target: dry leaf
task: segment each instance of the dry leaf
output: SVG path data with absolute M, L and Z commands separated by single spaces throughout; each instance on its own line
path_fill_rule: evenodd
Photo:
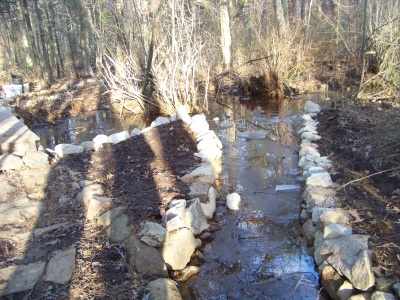
M 350 215 L 355 219 L 353 222 L 354 223 L 358 223 L 364 221 L 364 219 L 361 219 L 358 214 L 356 210 L 349 210 Z

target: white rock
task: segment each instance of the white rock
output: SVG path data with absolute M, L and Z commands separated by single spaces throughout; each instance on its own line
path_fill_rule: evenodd
M 187 227 L 186 224 L 186 220 L 185 220 L 178 216 L 174 216 L 166 222 L 166 230 L 169 231 L 175 231 L 175 230 Z
M 132 129 L 132 130 L 130 134 L 131 137 L 141 135 L 142 133 L 142 131 L 136 128 Z
M 141 232 L 140 231 L 140 235 L 142 235 L 141 240 L 142 241 L 148 245 L 154 247 L 158 247 L 162 245 L 164 243 L 167 231 L 166 230 L 166 229 L 159 224 L 152 222 L 146 222 Z
M 217 175 L 213 167 L 210 163 L 204 163 L 190 173 L 186 175 L 184 175 L 181 179 L 184 183 L 201 182 L 206 183 L 210 185 L 214 184 L 217 178 Z
M 201 204 L 203 211 L 207 219 L 212 219 L 213 216 L 216 209 L 216 206 L 217 192 L 214 187 L 210 187 L 208 194 L 208 201 L 203 203 L 203 201 Z
M 205 149 L 199 152 L 193 154 L 195 156 L 202 159 L 204 161 L 205 161 L 209 159 L 217 159 L 221 157 L 222 156 L 222 152 L 219 148 L 215 147 L 209 149 Z
M 238 210 L 240 205 L 241 199 L 240 195 L 236 193 L 232 193 L 227 195 L 227 207 L 231 210 Z
M 203 211 L 200 201 L 198 198 L 188 201 L 188 206 L 186 209 L 186 223 L 194 235 L 198 235 L 209 227 L 206 216 Z
M 91 199 L 94 195 L 103 195 L 106 191 L 106 190 L 105 186 L 98 184 L 92 184 L 92 182 L 80 181 L 81 186 L 84 186 L 83 190 L 77 195 L 77 200 L 82 204 L 87 206 Z
M 339 238 L 347 235 L 351 235 L 352 233 L 352 228 L 350 227 L 334 223 L 330 224 L 325 227 L 324 226 L 323 237 L 324 240 L 333 239 Z
M 71 247 L 54 255 L 49 261 L 44 278 L 45 281 L 49 281 L 61 284 L 67 284 L 71 279 L 72 275 L 75 265 L 75 261 L 76 251 L 75 247 L 71 246 Z
M 177 216 L 181 218 L 184 222 L 186 219 L 186 204 L 187 204 L 185 199 L 174 199 L 176 200 L 172 200 L 168 206 L 169 208 L 165 213 L 165 218 L 167 221 Z
M 168 278 L 160 278 L 150 282 L 146 287 L 147 290 L 149 290 L 148 294 L 142 299 L 144 300 L 182 300 L 182 298 L 175 282 L 172 280 Z
M 26 165 L 30 168 L 36 169 L 38 168 L 42 168 L 43 166 L 48 164 L 48 154 L 45 153 L 40 151 L 30 151 L 25 154 L 22 159 L 25 165 Z
M 297 191 L 301 189 L 301 186 L 296 184 L 292 185 L 286 184 L 282 185 L 277 185 L 275 188 L 275 192 L 282 191 Z
M 185 122 L 186 123 L 190 124 L 192 121 L 192 120 L 187 111 L 185 106 L 181 106 L 177 108 L 176 112 L 177 118 Z
M 303 132 L 305 133 L 301 134 L 301 138 L 304 139 L 311 141 L 315 141 L 321 139 L 321 135 L 320 137 L 319 135 L 308 132 Z
M 59 144 L 57 145 L 56 145 L 54 150 L 57 154 L 58 156 L 62 157 L 65 155 L 80 153 L 84 152 L 84 147 L 70 144 Z
M 317 104 L 309 100 L 305 103 L 305 107 L 304 108 L 306 113 L 319 113 L 321 110 L 320 106 Z
M 17 156 L 10 154 L 0 155 L 0 171 L 13 170 L 18 170 L 23 166 L 23 162 L 21 158 Z
M 192 122 L 207 122 L 206 115 L 205 117 L 204 113 L 200 113 L 202 114 L 197 114 L 192 117 Z
M 266 139 L 266 138 L 268 135 L 268 131 L 247 131 L 243 132 L 238 132 L 237 135 L 240 139 L 241 138 L 248 140 Z
M 336 202 L 335 193 L 333 189 L 328 189 L 317 187 L 311 186 L 307 186 L 303 194 L 303 198 L 306 203 L 308 212 L 309 211 L 313 211 L 314 207 L 326 207 L 324 208 L 332 207 L 334 206 Z
M 196 246 L 196 242 L 192 232 L 187 228 L 183 228 L 175 231 L 168 231 L 166 237 L 163 247 L 160 251 L 163 258 L 168 268 L 174 270 L 181 270 L 185 268 L 187 264 L 190 260 L 191 256 L 195 250 Z
M 309 145 L 303 145 L 300 147 L 299 154 L 300 156 L 304 156 L 311 155 L 316 158 L 321 156 L 320 155 L 319 151 L 316 148 Z
M 157 117 L 156 120 L 151 123 L 151 127 L 156 127 L 161 125 L 170 123 L 170 122 L 169 118 L 165 117 Z
M 121 131 L 123 132 L 116 133 L 109 136 L 109 138 L 108 138 L 110 143 L 116 144 L 126 140 L 130 138 L 130 135 L 128 131 Z
M 306 181 L 306 185 L 310 186 L 326 188 L 329 188 L 333 186 L 333 183 L 329 173 L 327 172 L 323 173 L 316 173 L 312 174 L 308 177 Z
M 86 218 L 89 220 L 93 220 L 98 217 L 103 213 L 110 208 L 112 204 L 112 200 L 111 198 L 94 195 L 90 200 L 88 206 Z
M 94 139 L 93 137 L 93 142 L 98 145 L 103 145 L 101 144 L 109 143 L 109 137 L 107 135 L 99 134 L 101 135 L 97 135 Z
M 376 291 L 372 294 L 371 299 L 372 300 L 396 300 L 396 297 L 393 295 L 392 294 L 379 291 Z
M 192 122 L 190 125 L 190 130 L 192 130 L 196 134 L 201 132 L 208 131 L 209 129 L 209 124 L 205 121 L 203 122 Z

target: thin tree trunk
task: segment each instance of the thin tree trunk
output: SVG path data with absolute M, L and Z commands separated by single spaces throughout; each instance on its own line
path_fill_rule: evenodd
M 55 15 L 53 4 L 51 0 L 49 2 L 50 18 L 50 22 L 49 27 L 50 25 L 50 30 L 53 32 L 52 37 L 53 46 L 55 50 L 56 54 L 56 56 L 60 70 L 58 76 L 65 76 L 65 73 L 63 59 L 61 53 L 60 45 L 58 40 L 56 28 Z
M 222 54 L 223 58 L 223 67 L 226 68 L 230 68 L 232 64 L 232 59 L 231 48 L 232 42 L 230 29 L 230 25 L 229 6 L 227 2 L 229 0 L 221 0 L 220 3 L 220 22 L 221 34 L 220 38 Z
M 364 0 L 364 12 L 363 29 L 362 44 L 361 48 L 362 54 L 362 67 L 360 83 L 358 93 L 362 92 L 361 91 L 364 79 L 365 69 L 366 60 L 365 57 L 365 37 L 366 33 L 367 9 L 367 0 Z
M 78 4 L 77 8 L 79 13 L 80 19 L 80 42 L 82 59 L 83 67 L 83 72 L 82 76 L 84 77 L 88 77 L 93 76 L 93 71 L 91 67 L 90 47 L 89 34 L 89 26 L 88 22 L 86 9 L 85 5 L 80 1 L 84 1 L 82 0 L 77 0 L 77 4 Z
M 46 38 L 44 29 L 43 28 L 43 22 L 42 13 L 39 7 L 38 6 L 38 0 L 34 0 L 33 2 L 35 11 L 37 16 L 38 24 L 37 24 L 39 31 L 39 35 L 42 48 L 42 59 L 44 64 L 43 73 L 43 87 L 49 87 L 53 80 L 53 78 L 51 66 L 49 56 L 47 50 Z

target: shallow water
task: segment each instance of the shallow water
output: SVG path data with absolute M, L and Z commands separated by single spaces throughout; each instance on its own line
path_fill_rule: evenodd
M 222 229 L 214 233 L 211 241 L 205 243 L 203 252 L 205 260 L 200 274 L 181 287 L 185 299 L 317 299 L 319 295 L 318 277 L 312 258 L 307 253 L 307 249 L 301 234 L 300 214 L 301 208 L 301 190 L 297 188 L 286 191 L 275 191 L 277 185 L 301 185 L 298 176 L 298 142 L 296 133 L 300 125 L 300 118 L 306 98 L 299 100 L 284 100 L 281 104 L 266 103 L 262 99 L 244 102 L 229 98 L 222 100 L 227 106 L 220 106 L 220 111 L 215 114 L 221 119 L 212 126 L 224 145 L 221 197 L 224 199 L 228 193 L 237 192 L 242 199 L 239 211 L 229 211 L 223 204 L 217 208 L 215 221 L 225 224 Z M 266 139 L 260 138 L 266 130 L 269 135 Z M 261 132 L 253 135 L 247 132 Z

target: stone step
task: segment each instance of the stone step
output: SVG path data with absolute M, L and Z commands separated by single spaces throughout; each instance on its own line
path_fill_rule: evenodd
M 10 153 L 17 152 L 22 152 L 37 151 L 37 144 L 41 139 L 34 133 L 25 125 L 21 122 L 10 112 L 2 105 L 0 105 L 0 154 Z

